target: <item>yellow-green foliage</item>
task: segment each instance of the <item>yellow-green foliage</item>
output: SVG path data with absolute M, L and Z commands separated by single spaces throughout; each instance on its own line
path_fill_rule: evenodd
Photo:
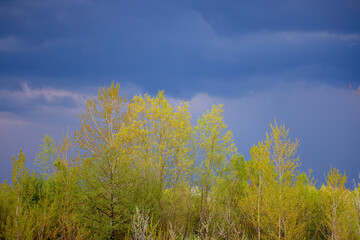
M 358 232 L 358 216 L 356 210 L 356 205 L 354 205 L 354 201 L 353 196 L 349 190 L 345 188 L 346 178 L 345 174 L 340 174 L 338 169 L 334 168 L 331 168 L 326 178 L 327 186 L 322 186 L 320 190 L 321 200 L 321 204 L 322 212 L 324 219 L 322 226 L 322 230 L 327 240 L 328 239 L 354 239 L 354 237 Z
M 274 121 L 264 139 L 250 148 L 250 159 L 246 161 L 237 151 L 232 134 L 225 124 L 222 105 L 214 106 L 197 120 L 196 124 L 192 123 L 189 103 L 183 102 L 175 106 L 168 102 L 162 90 L 155 97 L 147 94 L 135 96 L 129 100 L 120 95 L 120 85 L 112 83 L 110 87 L 100 87 L 97 98 L 87 100 L 84 112 L 79 115 L 80 125 L 73 135 L 67 133 L 58 144 L 49 136 L 44 136 L 35 164 L 41 169 L 40 173 L 32 172 L 25 166 L 25 154 L 21 151 L 17 158 L 12 159 L 13 167 L 11 183 L 4 182 L 0 186 L 0 239 L 187 239 L 360 239 L 360 186 L 351 191 L 345 188 L 346 176 L 334 168 L 330 169 L 325 185 L 318 189 L 309 173 L 299 172 L 300 159 L 296 152 L 300 141 L 290 139 L 288 129 Z

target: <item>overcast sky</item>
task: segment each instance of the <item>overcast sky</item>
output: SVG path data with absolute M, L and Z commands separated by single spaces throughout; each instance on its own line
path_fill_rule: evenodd
M 121 91 L 129 96 L 144 93 L 156 94 L 158 90 L 163 90 L 170 101 L 175 102 L 183 99 L 190 102 L 194 118 L 211 108 L 212 104 L 224 104 L 226 122 L 234 134 L 239 151 L 248 160 L 250 147 L 264 138 L 270 122 L 277 121 L 289 128 L 291 137 L 300 139 L 299 157 L 302 163 L 301 170 L 313 169 L 313 175 L 321 184 L 330 166 L 336 167 L 347 174 L 349 181 L 359 180 L 360 162 L 360 97 L 350 90 L 349 83 L 358 91 L 360 84 L 360 4 L 359 0 L 217 1 L 153 1 L 31 0 L 6 0 L 0 2 L 0 181 L 11 178 L 11 156 L 23 149 L 31 166 L 43 135 L 49 134 L 57 138 L 67 129 L 72 130 L 79 126 L 78 115 L 82 111 L 86 98 L 95 96 L 99 86 L 109 85 L 113 81 L 121 83 Z

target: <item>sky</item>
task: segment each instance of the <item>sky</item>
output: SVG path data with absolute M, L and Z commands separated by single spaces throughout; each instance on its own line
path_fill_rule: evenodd
M 153 95 L 163 89 L 170 102 L 189 101 L 194 120 L 215 104 L 224 104 L 226 123 L 233 132 L 239 152 L 249 159 L 250 147 L 261 141 L 270 130 L 269 123 L 276 121 L 286 126 L 292 139 L 299 138 L 300 145 L 298 149 L 302 171 L 311 170 L 319 185 L 325 182 L 325 175 L 331 166 L 346 172 L 350 186 L 359 181 L 360 163 L 360 2 L 356 0 L 293 0 L 224 1 L 206 0 L 183 1 L 89 0 L 2 0 L 0 4 L 0 182 L 11 177 L 11 157 L 18 154 L 21 148 L 27 156 L 28 166 L 32 165 L 43 135 L 47 133 L 58 140 L 65 131 L 72 131 L 80 126 L 77 115 L 83 111 L 86 99 L 95 97 L 100 86 L 110 85 L 112 81 L 120 82 L 122 94 L 129 96 L 147 93 Z

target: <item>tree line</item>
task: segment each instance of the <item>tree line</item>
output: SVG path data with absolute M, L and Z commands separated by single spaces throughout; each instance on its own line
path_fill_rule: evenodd
M 250 159 L 246 161 L 237 151 L 232 134 L 225 125 L 222 105 L 214 106 L 197 120 L 196 124 L 192 124 L 188 102 L 183 102 L 176 106 L 170 105 L 161 91 L 154 98 L 147 94 L 136 96 L 129 100 L 119 94 L 119 84 L 112 83 L 109 87 L 100 88 L 96 99 L 87 99 L 85 111 L 79 116 L 80 126 L 72 135 L 66 133 L 58 144 L 50 136 L 44 136 L 35 162 L 41 171 L 32 171 L 25 165 L 26 157 L 22 151 L 12 158 L 13 167 L 11 183 L 3 182 L 0 186 L 0 239 L 210 239 L 360 239 L 360 184 L 352 190 L 345 188 L 346 176 L 333 167 L 328 172 L 325 185 L 317 188 L 310 172 L 299 172 L 300 161 L 297 154 L 298 140 L 290 139 L 287 128 L 274 122 L 264 139 L 250 149 Z

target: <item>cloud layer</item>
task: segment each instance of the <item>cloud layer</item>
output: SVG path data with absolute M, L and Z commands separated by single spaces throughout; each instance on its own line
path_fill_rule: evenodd
M 0 1 L 0 112 L 1 164 L 5 164 L 7 171 L 0 170 L 0 175 L 9 176 L 9 157 L 22 147 L 33 156 L 43 133 L 60 134 L 61 129 L 77 127 L 77 114 L 81 112 L 84 100 L 95 95 L 98 87 L 110 84 L 113 80 L 123 83 L 122 89 L 128 96 L 146 92 L 153 95 L 163 89 L 174 104 L 182 99 L 189 100 L 195 116 L 199 115 L 212 104 L 224 103 L 226 111 L 226 119 L 234 133 L 240 150 L 246 156 L 251 145 L 261 139 L 274 117 L 289 128 L 293 136 L 299 137 L 302 144 L 300 150 L 304 168 L 312 167 L 321 179 L 324 169 L 328 169 L 330 163 L 347 170 L 353 179 L 359 166 L 353 159 L 359 159 L 359 98 L 356 94 L 360 85 L 360 5 L 358 0 L 339 1 L 335 0 L 321 1 L 305 0 L 279 1 L 207 1 L 172 1 L 158 0 L 152 1 L 38 0 L 30 1 Z M 354 93 L 349 90 L 349 82 L 353 87 Z
M 62 83 L 51 82 L 57 87 L 70 86 L 78 88 L 88 84 L 95 85 L 113 80 L 131 82 L 154 94 L 159 89 L 165 89 L 173 95 L 189 97 L 198 92 L 206 92 L 216 95 L 229 95 L 236 96 L 261 87 L 265 88 L 278 81 L 311 81 L 326 82 L 347 88 L 348 82 L 360 85 L 360 74 L 357 64 L 360 60 L 360 4 L 356 1 L 342 1 L 330 0 L 325 3 L 299 0 L 288 2 L 274 1 L 270 4 L 266 1 L 229 1 L 221 4 L 215 1 L 181 1 L 177 2 L 157 1 L 151 3 L 127 1 L 120 2 L 83 0 L 73 1 L 51 1 L 37 0 L 31 2 L 17 0 L 0 3 L 0 88 L 9 85 L 15 87 L 18 82 L 12 84 L 4 81 L 10 77 L 30 79 L 35 86 L 42 87 L 44 79 L 62 79 Z

